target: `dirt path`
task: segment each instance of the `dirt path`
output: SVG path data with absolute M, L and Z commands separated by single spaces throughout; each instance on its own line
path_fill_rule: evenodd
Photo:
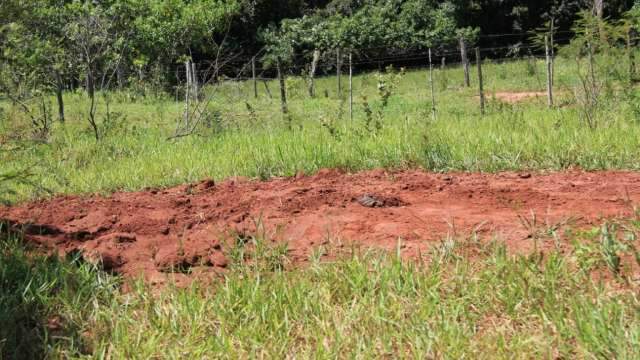
M 235 179 L 216 184 L 210 181 L 167 189 L 130 193 L 116 193 L 109 197 L 59 197 L 52 200 L 23 204 L 9 208 L 0 208 L 0 217 L 25 228 L 30 241 L 64 252 L 80 250 L 90 259 L 102 257 L 105 269 L 131 276 L 142 274 L 152 282 L 161 282 L 172 269 L 191 269 L 193 274 L 218 272 L 226 266 L 225 243 L 235 233 L 250 235 L 256 232 L 256 221 L 262 221 L 271 241 L 287 241 L 294 261 L 304 261 L 313 249 L 325 243 L 338 247 L 354 244 L 392 249 L 402 239 L 403 251 L 408 256 L 427 249 L 450 233 L 465 236 L 476 230 L 485 237 L 494 236 L 507 241 L 508 246 L 516 251 L 530 249 L 533 242 L 528 238 L 531 229 L 524 226 L 519 216 L 532 220 L 534 213 L 540 226 L 554 226 L 573 218 L 578 226 L 586 226 L 603 217 L 629 216 L 633 211 L 631 204 L 640 202 L 640 172 L 576 172 L 544 174 L 465 174 L 461 173 L 435 174 L 420 171 L 386 172 L 378 170 L 349 175 L 325 169 L 314 176 L 300 176 L 263 182 Z

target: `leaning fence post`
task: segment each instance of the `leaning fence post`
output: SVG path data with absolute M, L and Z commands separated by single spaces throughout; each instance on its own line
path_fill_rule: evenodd
M 252 77 L 254 94 L 254 98 L 257 98 L 258 96 L 257 84 L 256 73 L 255 58 L 254 56 L 251 60 L 252 73 Z
M 269 98 L 269 99 L 273 99 L 273 97 L 270 91 L 267 80 L 265 79 L 263 79 L 263 84 L 265 88 L 265 90 Z
M 433 74 L 432 53 L 431 48 L 428 49 L 429 63 L 429 79 L 431 92 L 432 108 L 432 115 L 434 122 L 436 119 L 436 111 L 435 96 L 434 91 Z
M 466 45 L 465 41 L 463 37 L 460 37 L 459 42 L 460 43 L 461 59 L 464 71 L 464 82 L 466 87 L 470 87 L 470 78 L 469 63 L 467 55 Z
M 552 73 L 552 64 L 549 43 L 549 37 L 545 35 L 545 49 L 546 59 L 547 81 L 547 90 L 548 106 L 551 107 L 553 106 L 553 96 Z
M 353 84 L 352 79 L 353 75 L 352 62 L 352 53 L 349 53 L 349 104 L 350 120 L 353 121 Z
M 483 89 L 483 80 L 481 63 L 482 61 L 480 55 L 480 49 L 481 48 L 477 47 L 475 49 L 477 66 L 478 74 L 479 86 L 480 106 L 481 114 L 484 115 L 485 111 L 485 99 Z
M 287 112 L 288 114 L 286 95 L 286 87 L 283 72 L 282 74 L 281 64 L 281 60 L 278 56 L 276 64 L 277 66 L 277 72 L 279 83 L 280 91 L 281 107 L 281 111 L 284 119 L 285 116 L 286 118 Z

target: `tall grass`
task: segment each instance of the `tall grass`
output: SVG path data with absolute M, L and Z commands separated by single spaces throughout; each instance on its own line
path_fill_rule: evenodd
M 545 88 L 538 78 L 545 74 L 527 72 L 526 61 L 485 64 L 488 114 L 480 117 L 476 89 L 462 87 L 462 71 L 456 67 L 438 71 L 449 78 L 447 88 L 436 94 L 437 120 L 432 120 L 426 72 L 409 70 L 395 83 L 387 106 L 383 107 L 377 91 L 378 75 L 361 73 L 354 78 L 355 98 L 353 122 L 348 119 L 348 106 L 336 97 L 334 77 L 317 79 L 317 98 L 309 99 L 303 86 L 289 88 L 291 128 L 279 113 L 279 99 L 269 99 L 260 85 L 260 96 L 254 100 L 251 82 L 222 83 L 215 91 L 209 87 L 213 100 L 209 106 L 210 116 L 194 136 L 168 141 L 183 108 L 182 104 L 166 98 L 131 96 L 129 92 L 111 93 L 111 110 L 121 116 L 104 131 L 104 137 L 99 143 L 93 139 L 86 123 L 86 98 L 82 93 L 66 95 L 68 122 L 64 125 L 56 124 L 48 141 L 3 161 L 3 167 L 12 170 L 32 167 L 40 176 L 39 181 L 45 187 L 59 193 L 83 193 L 170 185 L 210 177 L 218 179 L 237 175 L 260 178 L 292 175 L 299 171 L 310 173 L 327 166 L 354 171 L 378 167 L 395 168 L 420 167 L 430 170 L 496 171 L 519 169 L 563 169 L 574 166 L 590 169 L 640 169 L 640 126 L 636 118 L 636 89 L 627 89 L 603 100 L 598 115 L 602 120 L 597 129 L 588 129 L 569 89 L 575 82 L 574 68 L 570 62 L 558 60 L 556 74 L 558 107 L 547 110 L 544 98 L 532 99 L 516 104 L 508 104 L 492 99 L 492 93 L 500 91 L 538 91 Z M 26 138 L 30 128 L 17 109 L 5 104 L 4 121 L 0 122 L 0 139 Z M 365 102 L 374 115 L 380 117 L 381 129 L 367 128 Z M 35 196 L 29 186 L 18 186 L 18 193 L 12 200 L 23 200 Z M 269 85 L 276 97 L 276 82 Z M 539 61 L 534 65 L 543 68 Z
M 21 237 L 14 233 L 8 233 L 4 224 L 0 223 L 0 359 L 26 359 L 43 358 L 54 355 L 75 356 L 91 352 L 89 345 L 85 338 L 92 325 L 88 322 L 96 308 L 111 304 L 118 290 L 116 279 L 97 271 L 93 266 L 83 263 L 79 255 L 63 258 L 44 256 L 22 243 Z
M 626 230 L 607 224 L 589 231 L 572 232 L 572 249 L 525 256 L 509 254 L 499 240 L 487 243 L 449 239 L 448 245 L 436 247 L 422 259 L 402 260 L 395 254 L 357 251 L 331 262 L 320 262 L 315 255 L 305 267 L 285 271 L 279 264 L 287 261 L 281 248 L 269 248 L 263 239 L 254 239 L 229 251 L 242 252 L 222 278 L 211 283 L 197 283 L 184 290 L 170 286 L 155 290 L 137 281 L 126 293 L 108 292 L 111 281 L 79 264 L 25 255 L 16 242 L 3 243 L 0 259 L 2 290 L 0 298 L 3 325 L 0 334 L 3 355 L 11 357 L 37 348 L 49 356 L 107 358 L 241 358 L 254 357 L 277 358 L 368 358 L 372 357 L 437 358 L 485 357 L 498 358 L 544 357 L 565 358 L 637 358 L 640 347 L 640 313 L 630 254 L 637 248 L 636 227 Z M 38 336 L 19 338 L 10 331 L 26 325 L 37 330 Z M 619 270 L 612 272 L 607 261 L 613 251 L 623 262 Z M 45 325 L 57 314 L 61 325 L 55 332 Z M 14 349 L 16 341 L 24 347 Z

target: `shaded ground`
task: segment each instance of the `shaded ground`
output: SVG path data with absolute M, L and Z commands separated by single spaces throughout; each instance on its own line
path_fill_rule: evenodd
M 542 174 L 514 173 L 486 174 L 450 173 L 436 174 L 419 171 L 387 172 L 379 170 L 347 175 L 333 170 L 324 170 L 315 175 L 273 180 L 265 182 L 231 179 L 218 184 L 209 181 L 167 189 L 89 197 L 67 196 L 0 209 L 0 219 L 8 219 L 14 226 L 24 228 L 29 241 L 60 252 L 82 251 L 89 260 L 102 259 L 104 269 L 130 276 L 142 274 L 153 283 L 163 282 L 169 274 L 185 281 L 190 275 L 218 274 L 228 263 L 227 252 L 231 241 L 264 232 L 270 241 L 287 242 L 294 262 L 305 261 L 314 248 L 324 245 L 337 250 L 354 245 L 394 249 L 401 238 L 402 252 L 410 257 L 425 251 L 447 236 L 467 236 L 474 232 L 484 237 L 497 237 L 506 241 L 511 250 L 524 251 L 534 248 L 532 238 L 536 232 L 562 228 L 567 223 L 577 226 L 586 226 L 606 217 L 630 216 L 634 211 L 632 205 L 640 201 L 640 172 L 573 172 Z

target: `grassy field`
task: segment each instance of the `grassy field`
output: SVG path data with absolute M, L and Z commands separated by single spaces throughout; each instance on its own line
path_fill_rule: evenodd
M 483 244 L 467 239 L 445 239 L 421 259 L 402 260 L 395 254 L 357 251 L 329 263 L 312 256 L 307 267 L 288 269 L 286 256 L 255 239 L 244 249 L 225 249 L 230 256 L 241 250 L 252 254 L 247 262 L 235 261 L 218 282 L 193 284 L 189 289 L 153 289 L 141 282 L 129 284 L 124 292 L 121 278 L 103 273 L 74 255 L 61 259 L 44 256 L 23 243 L 19 235 L 0 230 L 0 358 L 195 358 L 224 356 L 230 358 L 363 358 L 376 357 L 437 358 L 484 357 L 507 358 L 637 358 L 640 347 L 640 317 L 636 271 L 640 263 L 637 241 L 639 220 L 633 218 L 620 225 L 605 223 L 589 231 L 568 231 L 572 244 L 544 254 L 508 255 L 499 238 Z M 214 90 L 209 116 L 193 136 L 170 140 L 185 105 L 167 96 L 142 96 L 130 91 L 109 94 L 113 122 L 101 125 L 103 139 L 95 141 L 86 121 L 88 100 L 83 93 L 66 94 L 67 123 L 55 123 L 46 142 L 30 143 L 32 128 L 22 112 L 7 102 L 0 103 L 0 177 L 28 170 L 30 184 L 0 181 L 0 196 L 10 202 L 27 200 L 45 194 L 106 192 L 177 184 L 209 177 L 217 179 L 238 175 L 264 179 L 331 167 L 349 170 L 420 167 L 436 171 L 557 170 L 576 166 L 588 169 L 640 169 L 640 113 L 638 91 L 622 82 L 602 83 L 600 102 L 591 110 L 598 126 L 588 127 L 579 94 L 575 63 L 558 58 L 556 70 L 556 107 L 548 109 L 544 97 L 511 104 L 492 99 L 494 92 L 544 91 L 544 62 L 515 61 L 502 64 L 486 63 L 484 67 L 488 103 L 486 115 L 480 116 L 476 87 L 462 88 L 462 72 L 458 67 L 435 71 L 437 118 L 433 119 L 426 71 L 420 70 L 355 76 L 354 120 L 349 120 L 348 103 L 338 100 L 335 77 L 318 78 L 316 99 L 308 99 L 303 79 L 288 78 L 290 120 L 280 114 L 276 82 L 268 82 L 274 98 L 269 98 L 261 82 L 259 98 L 253 99 L 251 82 L 225 83 Z M 389 90 L 388 105 L 378 89 L 381 80 Z M 104 102 L 100 104 L 99 117 L 105 114 Z
M 113 121 L 107 126 L 102 124 L 103 140 L 95 142 L 86 120 L 88 99 L 83 93 L 65 95 L 68 121 L 63 125 L 55 123 L 47 142 L 18 151 L 0 153 L 6 170 L 29 169 L 38 174 L 36 182 L 56 193 L 85 193 L 120 190 L 134 190 L 149 186 L 165 186 L 209 177 L 217 179 L 238 175 L 265 179 L 274 176 L 290 176 L 301 170 L 308 173 L 327 167 L 356 170 L 380 167 L 393 168 L 419 167 L 436 171 L 461 170 L 465 171 L 538 170 L 563 169 L 576 166 L 588 169 L 636 169 L 640 167 L 640 127 L 637 101 L 638 91 L 619 82 L 601 83 L 600 103 L 592 112 L 599 123 L 594 130 L 585 123 L 584 107 L 576 101 L 577 72 L 574 62 L 558 58 L 556 66 L 556 107 L 548 110 L 545 97 L 509 104 L 493 99 L 492 94 L 499 92 L 541 91 L 545 89 L 544 63 L 522 60 L 496 64 L 489 61 L 484 65 L 487 114 L 480 116 L 476 85 L 462 87 L 462 71 L 457 67 L 434 71 L 438 118 L 432 119 L 427 71 L 409 69 L 402 75 L 366 73 L 354 77 L 354 120 L 350 121 L 347 103 L 337 97 L 335 76 L 317 79 L 317 99 L 308 98 L 304 79 L 288 78 L 290 121 L 281 118 L 276 81 L 268 83 L 274 98 L 269 98 L 262 83 L 258 84 L 260 95 L 254 100 L 251 82 L 225 82 L 213 91 L 213 101 L 209 105 L 210 115 L 193 136 L 170 140 L 184 107 L 183 103 L 167 97 L 142 97 L 131 92 L 109 94 Z M 4 102 L 0 127 L 0 138 L 7 142 L 30 137 L 31 127 L 18 108 Z M 24 200 L 38 195 L 31 186 L 19 187 L 9 200 Z M 381 80 L 389 90 L 388 105 L 377 89 Z M 105 114 L 105 105 L 102 101 L 98 109 L 99 118 Z M 607 79 L 616 79 L 612 71 L 602 72 Z
M 364 358 L 389 356 L 407 358 L 638 358 L 640 346 L 640 317 L 637 280 L 630 269 L 638 266 L 637 247 L 638 221 L 627 221 L 624 228 L 608 223 L 588 231 L 571 231 L 572 248 L 525 256 L 508 255 L 498 239 L 478 243 L 471 238 L 449 239 L 417 261 L 401 261 L 397 255 L 356 251 L 336 261 L 322 263 L 311 257 L 309 267 L 285 271 L 287 259 L 277 249 L 261 246 L 257 238 L 245 245 L 249 260 L 234 263 L 221 281 L 195 284 L 186 290 L 169 287 L 153 290 L 138 281 L 125 294 L 117 291 L 118 281 L 73 258 L 59 260 L 29 253 L 15 235 L 0 244 L 0 334 L 0 352 L 7 358 L 21 357 L 158 358 L 201 358 L 212 357 L 245 358 Z

